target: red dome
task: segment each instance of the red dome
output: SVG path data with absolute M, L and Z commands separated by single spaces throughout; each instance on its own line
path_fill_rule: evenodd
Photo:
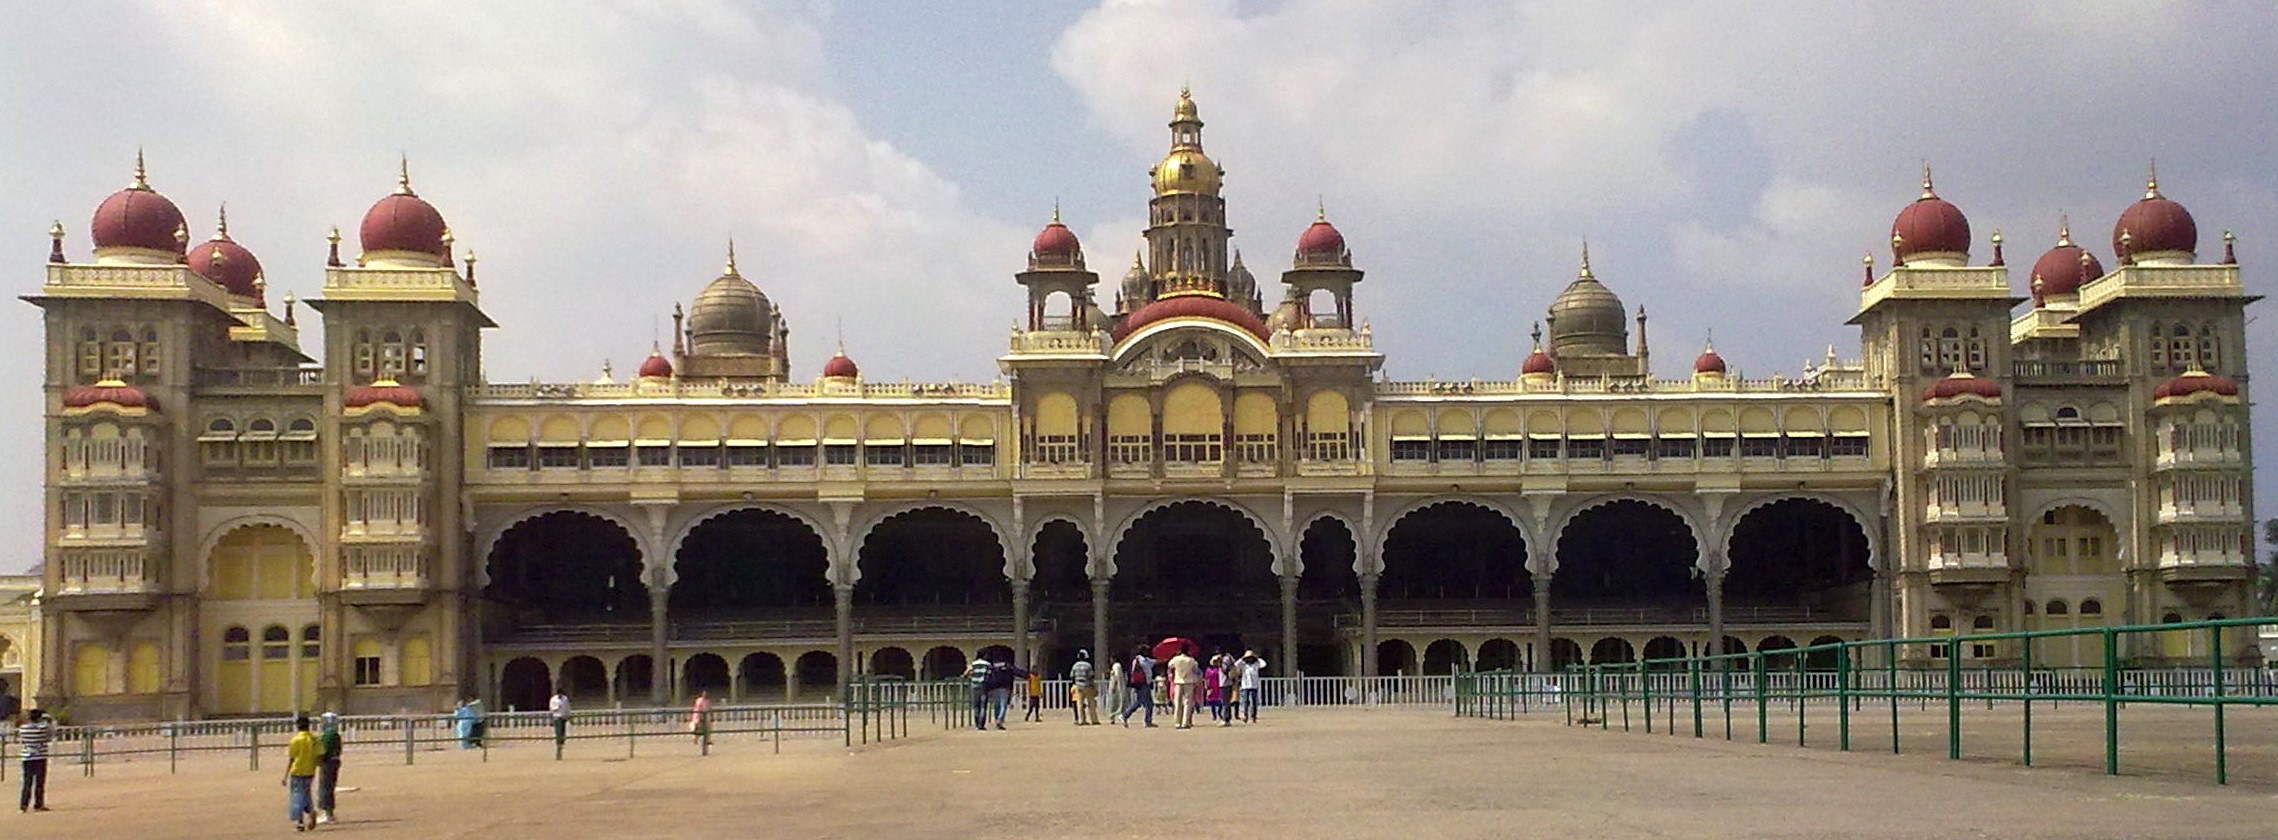
M 190 248 L 187 261 L 191 270 L 221 286 L 232 295 L 260 300 L 262 296 L 257 284 L 262 272 L 259 262 L 251 252 L 223 235 Z
M 1319 218 L 1303 231 L 1297 240 L 1295 261 L 1299 263 L 1342 263 L 1347 257 L 1347 244 L 1341 232 L 1323 218 Z
M 859 376 L 859 369 L 856 363 L 841 350 L 825 362 L 822 369 L 822 375 L 827 378 L 855 378 Z
M 1971 238 L 1968 220 L 1956 206 L 1936 196 L 1925 172 L 1922 196 L 1899 212 L 1892 226 L 1892 246 L 1894 259 L 1902 265 L 1916 255 L 1949 254 L 1967 255 Z
M 2104 270 L 2099 260 L 2092 254 L 2072 243 L 2068 238 L 2061 238 L 2058 245 L 2045 253 L 2033 264 L 2027 287 L 2037 298 L 2041 296 L 2075 294 L 2083 283 L 2103 276 Z
M 673 367 L 670 361 L 658 351 L 652 351 L 652 354 L 641 363 L 637 372 L 638 376 L 644 378 L 670 378 L 673 373 Z
M 1555 374 L 1555 361 L 1538 346 L 1523 362 L 1521 371 L 1522 375 L 1547 374 Z
M 115 379 L 104 379 L 93 385 L 74 386 L 64 392 L 62 399 L 65 408 L 86 408 L 100 404 L 110 404 L 125 408 L 154 408 L 144 391 Z
M 1260 318 L 1242 307 L 1214 295 L 1184 294 L 1159 299 L 1127 315 L 1114 333 L 1115 340 L 1119 341 L 1152 323 L 1176 317 L 1201 317 L 1225 322 L 1238 327 L 1262 340 L 1269 340 L 1270 332 Z
M 1031 252 L 1033 257 L 1055 257 L 1063 259 L 1072 259 L 1080 255 L 1080 243 L 1071 230 L 1056 219 L 1041 230 L 1033 240 Z
M 1727 365 L 1718 353 L 1711 348 L 1706 350 L 1695 359 L 1693 369 L 1696 374 L 1723 374 L 1727 372 Z
M 2125 209 L 2115 225 L 2113 236 L 2115 252 L 2124 263 L 2131 261 L 2134 255 L 2162 252 L 2196 253 L 2197 230 L 2194 218 L 2183 206 L 2160 195 L 2155 180 L 2149 180 L 2147 184 L 2145 197 Z
M 2160 385 L 2152 392 L 2155 400 L 2192 396 L 2201 393 L 2211 393 L 2226 397 L 2238 397 L 2238 387 L 2236 382 L 2228 377 L 2210 374 L 2200 370 L 2190 370 Z
M 396 192 L 379 200 L 365 214 L 359 229 L 361 247 L 364 252 L 400 251 L 429 254 L 447 260 L 450 254 L 443 240 L 448 227 L 438 210 L 411 191 L 406 175 L 400 178 Z
M 139 248 L 181 254 L 184 243 L 176 237 L 185 228 L 183 216 L 175 204 L 143 183 L 138 173 L 136 185 L 113 194 L 102 202 L 95 212 L 91 226 L 91 241 L 96 249 L 123 247 Z
M 409 386 L 402 385 L 391 379 L 384 378 L 367 385 L 350 390 L 343 398 L 343 407 L 351 409 L 363 408 L 383 403 L 400 408 L 419 408 L 423 402 L 418 392 Z
M 1949 399 L 1965 395 L 1972 395 L 1991 400 L 1999 400 L 2003 394 L 1999 382 L 1974 376 L 1966 372 L 1957 372 L 1932 384 L 1923 394 L 1923 400 L 1930 401 Z

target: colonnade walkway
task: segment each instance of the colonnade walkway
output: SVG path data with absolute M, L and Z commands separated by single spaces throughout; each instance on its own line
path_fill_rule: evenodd
M 432 752 L 413 765 L 377 759 L 347 766 L 338 823 L 321 829 L 421 837 L 1145 837 L 1286 836 L 1313 837 L 1954 837 L 2054 838 L 2139 836 L 2266 837 L 2278 818 L 2278 799 L 2263 785 L 2216 787 L 2199 778 L 2123 777 L 1867 751 L 1845 754 L 1783 746 L 1622 735 L 1566 725 L 1562 714 L 1501 721 L 1458 719 L 1430 707 L 1266 709 L 1259 724 L 1186 730 L 1074 726 L 1062 715 L 985 732 L 916 728 L 912 738 L 847 750 L 837 739 L 786 740 L 779 754 L 757 744 L 721 743 L 705 758 L 688 749 L 645 749 L 635 758 L 593 756 L 555 762 L 549 749 Z M 240 837 L 287 831 L 276 769 L 168 774 L 163 760 L 104 771 L 94 779 L 60 772 L 50 780 L 50 813 L 6 817 L 30 836 Z

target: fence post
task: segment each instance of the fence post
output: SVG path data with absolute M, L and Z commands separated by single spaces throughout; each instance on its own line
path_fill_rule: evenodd
M 249 771 L 258 771 L 259 728 L 258 723 L 248 723 L 249 741 Z
M 1757 708 L 1759 744 L 1768 744 L 1768 706 L 1767 685 L 1768 681 L 1767 660 L 1760 649 L 1751 653 L 1752 660 L 1751 664 L 1754 680 L 1753 690 Z
M 404 736 L 404 751 L 405 762 L 408 767 L 414 763 L 415 743 L 415 733 L 412 721 L 409 717 L 404 717 L 399 720 Z
M 167 728 L 168 732 L 168 742 L 169 770 L 170 774 L 178 772 L 178 750 L 179 724 L 169 724 Z
M 628 759 L 635 757 L 637 750 L 637 739 L 634 715 L 626 714 L 619 712 L 625 724 L 628 744 Z
M 2023 696 L 2021 745 L 2023 765 L 2027 767 L 2032 767 L 2032 718 L 2034 687 L 2033 670 L 2033 652 L 2036 646 L 2037 637 L 2028 636 L 2023 641 L 2023 648 L 2021 662 L 2021 692 Z
M 2213 684 L 2215 761 L 2217 783 L 2227 785 L 2227 761 L 2225 723 L 2225 675 L 2223 669 L 2222 625 L 2212 625 L 2208 627 L 2210 639 L 2210 660 Z
M 1700 661 L 1696 658 L 1690 658 L 1686 660 L 1688 675 L 1688 686 L 1691 699 L 1693 722 L 1693 737 L 1699 739 L 1703 737 L 1703 723 L 1700 672 Z
M 1946 693 L 1948 720 L 1948 737 L 1949 759 L 1958 760 L 1961 756 L 1961 655 L 1964 637 L 1959 637 L 1949 646 Z
M 1839 751 L 1848 752 L 1850 748 L 1850 714 L 1852 669 L 1850 652 L 1851 642 L 1840 642 L 1836 648 L 1836 695 L 1838 702 L 1838 729 Z
M 1638 665 L 1638 677 L 1645 721 L 1645 731 L 1649 734 L 1654 731 L 1654 724 L 1652 700 L 1651 674 L 1646 664 L 1641 660 Z
M 2117 716 L 2118 706 L 2119 674 L 2117 645 L 2118 634 L 2113 628 L 2107 627 L 2101 630 L 2104 651 L 2103 674 L 2103 698 L 2105 713 L 2105 774 L 2118 775 L 2118 725 Z
M 1806 746 L 1805 730 L 1806 724 L 1806 704 L 1809 696 L 1806 666 L 1807 655 L 1795 654 L 1795 681 L 1793 694 L 1797 715 L 1798 747 Z
M 1899 685 L 1897 663 L 1899 650 L 1895 641 L 1886 641 L 1885 646 L 1886 674 L 1886 693 L 1888 697 L 1891 725 L 1891 751 L 1895 755 L 1901 752 L 1901 736 L 1899 720 Z
M 82 747 L 82 754 L 83 776 L 92 777 L 95 771 L 95 737 L 92 731 L 83 730 Z

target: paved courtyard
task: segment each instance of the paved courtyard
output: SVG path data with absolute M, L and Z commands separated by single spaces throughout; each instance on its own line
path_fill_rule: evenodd
M 351 752 L 340 823 L 321 830 L 367 837 L 1657 837 L 2269 837 L 2278 825 L 2278 785 L 2263 779 L 2226 788 L 2181 773 L 2111 779 L 2078 769 L 2025 769 L 2001 762 L 1732 743 L 1569 728 L 1555 715 L 1514 721 L 1459 720 L 1437 711 L 1379 709 L 1282 711 L 1255 727 L 1171 729 L 1071 726 L 1061 717 L 1000 732 L 945 731 L 918 723 L 913 739 L 847 750 L 836 740 L 785 741 L 780 755 L 752 736 L 727 736 L 706 759 L 677 738 L 649 740 L 627 761 L 623 741 L 582 741 L 558 764 L 544 746 L 524 742 L 482 754 L 451 750 L 420 753 L 414 767 L 372 745 Z M 51 781 L 52 813 L 0 817 L 13 836 L 219 838 L 287 833 L 275 760 L 249 773 L 240 754 L 199 756 L 169 776 L 164 759 L 103 766 L 92 780 L 61 764 Z

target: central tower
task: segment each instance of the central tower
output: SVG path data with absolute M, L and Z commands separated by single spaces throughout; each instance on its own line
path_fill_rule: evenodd
M 1222 295 L 1227 294 L 1229 240 L 1233 232 L 1225 226 L 1224 201 L 1220 194 L 1225 171 L 1205 154 L 1202 144 L 1203 124 L 1189 90 L 1182 89 L 1170 123 L 1171 145 L 1168 154 L 1151 171 L 1154 196 L 1150 204 L 1150 226 L 1146 229 L 1152 277 L 1145 298 L 1152 301 L 1170 284 L 1193 286 L 1198 279 Z M 1132 302 L 1133 309 L 1146 301 Z

